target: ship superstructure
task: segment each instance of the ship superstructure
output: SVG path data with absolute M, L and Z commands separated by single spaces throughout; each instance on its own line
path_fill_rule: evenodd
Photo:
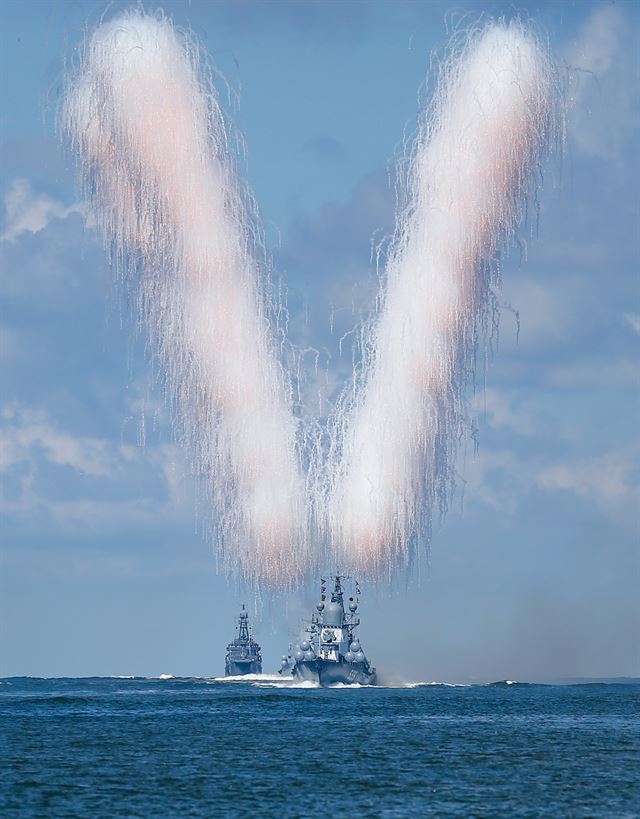
M 237 623 L 237 633 L 235 639 L 227 647 L 227 653 L 225 659 L 225 676 L 241 676 L 249 674 L 262 674 L 262 664 L 261 647 L 253 638 L 249 627 L 248 614 L 243 603 Z
M 289 655 L 282 658 L 280 673 L 284 675 L 291 673 L 295 679 L 317 682 L 321 685 L 344 684 L 375 684 L 376 672 L 366 657 L 356 633 L 360 620 L 357 614 L 360 590 L 356 581 L 355 586 L 355 596 L 349 597 L 346 609 L 342 582 L 349 578 L 335 574 L 333 591 L 327 601 L 326 581 L 322 578 L 320 600 L 305 632 L 306 636 L 298 644 L 293 646 Z

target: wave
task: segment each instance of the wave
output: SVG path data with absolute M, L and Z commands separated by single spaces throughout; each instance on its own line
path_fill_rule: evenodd
M 308 680 L 302 681 L 295 680 L 292 678 L 281 678 L 271 681 L 258 681 L 253 683 L 253 687 L 276 689 L 317 689 L 321 688 L 320 684 L 316 682 Z M 331 686 L 335 688 L 339 686 Z
M 244 675 L 218 677 L 214 677 L 209 681 L 216 683 L 230 683 L 239 682 L 243 683 L 254 682 L 271 682 L 280 681 L 283 679 L 280 675 L 274 674 L 248 674 Z
M 419 681 L 393 680 L 387 680 L 381 679 L 373 686 L 362 686 L 365 687 L 372 687 L 386 689 L 413 689 L 433 687 L 440 687 L 463 688 L 472 687 L 472 683 L 445 682 L 443 681 Z

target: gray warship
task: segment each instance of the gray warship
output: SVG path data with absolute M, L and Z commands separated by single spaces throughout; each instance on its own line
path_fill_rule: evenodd
M 342 582 L 349 578 L 337 574 L 334 579 L 334 588 L 329 601 L 326 600 L 326 581 L 321 578 L 321 598 L 305 632 L 306 636 L 296 646 L 292 646 L 288 655 L 283 656 L 279 673 L 284 676 L 290 674 L 297 680 L 314 682 L 324 686 L 342 684 L 372 685 L 376 683 L 376 670 L 370 664 L 363 651 L 355 632 L 360 623 L 357 613 L 360 590 L 356 581 L 355 586 L 355 597 L 349 597 L 346 612 Z
M 241 676 L 249 674 L 262 674 L 262 658 L 260 645 L 254 641 L 249 628 L 248 615 L 243 604 L 238 620 L 237 633 L 235 638 L 227 647 L 227 653 L 225 659 L 225 676 Z

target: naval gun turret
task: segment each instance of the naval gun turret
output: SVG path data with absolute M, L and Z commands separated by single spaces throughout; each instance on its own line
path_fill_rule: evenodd
M 349 578 L 336 574 L 330 600 L 326 599 L 326 582 L 322 578 L 320 600 L 305 632 L 307 636 L 292 648 L 292 652 L 282 659 L 280 673 L 284 675 L 291 673 L 295 679 L 317 682 L 321 685 L 344 684 L 375 684 L 376 672 L 366 657 L 356 633 L 360 620 L 357 614 L 360 590 L 356 581 L 355 596 L 349 597 L 346 609 L 342 582 Z
M 227 653 L 225 659 L 225 676 L 243 676 L 249 674 L 262 674 L 262 664 L 261 647 L 253 638 L 249 627 L 248 614 L 243 603 L 238 621 L 236 637 L 227 647 Z

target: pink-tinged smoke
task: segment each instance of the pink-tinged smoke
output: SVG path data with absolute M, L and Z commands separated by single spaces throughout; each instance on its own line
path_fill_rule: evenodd
M 193 470 L 205 479 L 215 511 L 216 538 L 226 565 L 253 581 L 283 586 L 298 579 L 307 561 L 304 490 L 298 467 L 297 428 L 291 409 L 290 382 L 280 364 L 270 313 L 267 270 L 259 263 L 260 243 L 228 151 L 228 132 L 214 91 L 200 67 L 198 53 L 187 37 L 178 33 L 167 19 L 133 10 L 100 26 L 91 36 L 69 85 L 61 113 L 62 125 L 80 159 L 83 182 L 114 263 L 137 294 L 140 314 L 145 322 L 158 370 L 165 384 L 179 435 L 191 451 Z
M 454 473 L 456 447 L 465 419 L 465 390 L 472 375 L 477 344 L 492 317 L 494 287 L 499 277 L 498 253 L 507 247 L 523 217 L 540 163 L 558 135 L 558 99 L 553 67 L 546 49 L 520 23 L 490 24 L 467 38 L 462 48 L 442 67 L 434 99 L 425 113 L 409 165 L 406 206 L 400 214 L 385 273 L 380 312 L 364 336 L 362 366 L 331 419 L 331 449 L 326 481 L 326 528 L 335 559 L 354 570 L 378 574 L 403 563 L 417 543 L 428 539 L 432 517 L 446 500 Z
M 115 266 L 134 293 L 171 406 L 176 429 L 208 491 L 218 548 L 226 567 L 254 582 L 284 587 L 299 580 L 318 558 L 310 547 L 328 541 L 332 563 L 377 575 L 402 565 L 421 541 L 428 541 L 433 515 L 445 505 L 453 481 L 457 443 L 465 427 L 465 391 L 473 374 L 477 347 L 493 317 L 500 255 L 514 237 L 534 190 L 541 161 L 558 136 L 559 110 L 555 73 L 547 51 L 521 23 L 491 24 L 469 35 L 442 68 L 433 101 L 424 114 L 408 164 L 406 200 L 398 215 L 377 316 L 362 332 L 362 360 L 322 433 L 309 423 L 307 439 L 292 414 L 291 379 L 280 364 L 268 277 L 257 221 L 234 170 L 225 118 L 193 44 L 164 18 L 134 10 L 100 26 L 88 40 L 61 109 L 61 122 L 80 160 L 83 183 Z M 303 478 L 299 463 L 312 464 Z

